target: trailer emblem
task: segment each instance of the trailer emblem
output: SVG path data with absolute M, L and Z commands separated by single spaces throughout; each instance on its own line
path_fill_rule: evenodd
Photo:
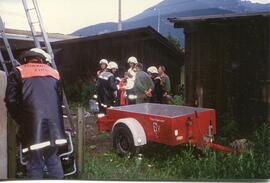
M 157 124 L 159 123 L 153 122 L 153 130 L 156 135 L 158 135 L 158 134 L 160 131 L 160 125 Z

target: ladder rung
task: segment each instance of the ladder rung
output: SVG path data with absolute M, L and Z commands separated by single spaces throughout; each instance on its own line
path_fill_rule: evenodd
M 0 61 L 0 63 L 10 63 L 12 61 L 8 61 L 4 60 L 5 61 Z
M 34 37 L 42 37 L 42 34 L 35 34 Z
M 40 24 L 40 22 L 38 21 L 34 21 L 36 22 L 31 22 L 32 26 L 34 24 Z
M 26 11 L 36 10 L 34 9 L 36 8 L 30 8 L 26 9 Z

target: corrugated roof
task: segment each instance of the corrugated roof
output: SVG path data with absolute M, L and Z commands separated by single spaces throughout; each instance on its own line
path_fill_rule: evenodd
M 270 11 L 266 12 L 262 12 L 250 13 L 233 13 L 229 14 L 213 15 L 200 16 L 184 17 L 176 17 L 168 18 L 169 21 L 174 24 L 175 27 L 178 28 L 184 27 L 187 23 L 190 24 L 190 23 L 205 22 L 219 21 L 226 20 L 230 20 L 245 19 L 259 17 L 270 17 Z

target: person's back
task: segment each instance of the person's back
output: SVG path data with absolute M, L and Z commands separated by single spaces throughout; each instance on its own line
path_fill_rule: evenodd
M 144 95 L 146 90 L 152 87 L 152 85 L 150 81 L 151 80 L 147 73 L 146 73 L 143 71 L 138 71 L 136 75 L 136 78 L 134 84 L 134 89 L 137 95 Z
M 63 178 L 64 175 L 60 160 L 57 156 L 58 149 L 57 146 L 67 143 L 64 133 L 61 104 L 62 96 L 62 89 L 60 83 L 60 78 L 58 72 L 46 64 L 41 62 L 42 56 L 39 55 L 32 52 L 28 52 L 22 57 L 27 59 L 27 63 L 19 66 L 9 75 L 5 101 L 8 109 L 11 115 L 20 126 L 20 140 L 23 146 L 23 152 L 29 153 L 27 167 L 28 175 L 32 178 L 43 178 L 43 172 L 44 164 L 47 166 L 50 178 Z
M 18 114 L 20 117 L 17 122 L 27 124 L 23 135 L 27 136 L 27 139 L 35 139 L 32 141 L 27 142 L 26 147 L 28 147 L 33 144 L 37 144 L 41 142 L 39 142 L 40 134 L 38 134 L 39 129 L 43 131 L 41 139 L 46 142 L 50 142 L 51 137 L 55 140 L 63 139 L 64 135 L 61 126 L 62 122 L 61 109 L 61 104 L 60 100 L 61 96 L 61 92 L 58 73 L 53 69 L 45 64 L 33 63 L 29 63 L 18 67 L 16 71 L 12 74 L 16 75 L 15 78 L 21 78 L 20 82 L 22 93 L 21 100 L 18 104 L 19 109 Z M 34 129 L 36 129 L 36 133 L 32 133 Z M 53 134 L 54 137 L 49 136 L 49 134 Z M 59 126 L 58 128 L 54 128 L 55 126 Z
M 140 103 L 147 102 L 147 94 L 150 94 L 153 88 L 154 88 L 154 84 L 152 80 L 148 74 L 142 70 L 143 65 L 139 63 L 138 65 L 137 63 L 137 67 L 138 73 L 137 71 L 134 83 L 134 90 L 137 96 L 136 103 Z

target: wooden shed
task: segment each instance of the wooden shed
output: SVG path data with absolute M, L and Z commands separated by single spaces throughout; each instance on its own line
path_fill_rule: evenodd
M 99 66 L 99 60 L 104 58 L 110 61 L 114 61 L 118 63 L 120 76 L 128 69 L 127 59 L 131 56 L 135 56 L 144 66 L 144 70 L 146 70 L 148 66 L 155 65 L 155 66 L 162 65 L 166 65 L 171 81 L 174 94 L 177 89 L 177 85 L 180 80 L 180 69 L 183 64 L 183 54 L 169 41 L 151 27 L 145 27 L 143 28 L 139 28 L 93 36 L 73 39 L 54 42 L 52 46 L 55 52 L 56 61 L 61 74 L 64 79 L 66 84 L 72 84 L 79 80 L 88 80 L 96 77 L 96 72 Z
M 196 105 L 206 107 L 215 108 L 219 117 L 225 114 L 229 114 L 233 115 L 233 119 L 237 121 L 243 134 L 248 134 L 258 127 L 261 123 L 270 121 L 270 58 L 270 12 L 258 13 L 232 14 L 212 16 L 189 17 L 179 18 L 170 18 L 169 20 L 173 23 L 175 28 L 184 28 L 185 38 L 185 87 L 186 103 L 189 105 Z

